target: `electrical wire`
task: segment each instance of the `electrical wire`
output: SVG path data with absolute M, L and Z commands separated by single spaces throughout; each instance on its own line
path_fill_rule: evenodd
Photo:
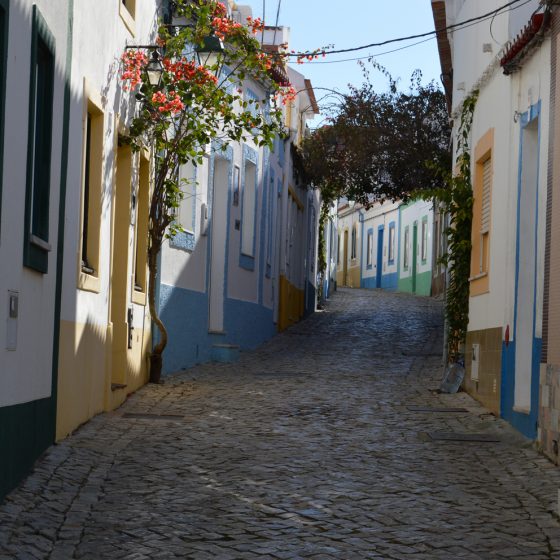
M 436 37 L 432 36 L 420 41 L 394 49 L 378 53 L 372 53 L 363 57 L 359 57 L 335 60 L 321 61 L 312 61 L 306 62 L 306 65 L 313 64 L 332 64 L 355 61 L 367 60 L 401 51 L 436 39 Z M 463 30 L 479 24 L 487 20 L 483 20 L 465 25 L 457 30 Z M 534 0 L 526 0 L 521 4 L 511 8 L 511 11 L 518 9 Z M 495 17 L 499 14 L 494 14 L 491 19 L 491 27 Z M 540 8 L 539 6 L 533 13 L 533 16 Z
M 379 47 L 398 42 L 429 37 L 445 31 L 451 31 L 465 26 L 472 23 L 477 23 L 491 18 L 503 11 L 523 1 L 524 0 L 511 0 L 511 1 L 494 10 L 479 16 L 472 18 L 463 21 L 449 26 L 424 33 L 391 39 L 376 43 L 343 49 L 336 49 L 321 51 L 319 52 L 323 55 L 339 54 L 363 50 L 374 47 Z M 307 52 L 291 53 L 285 53 L 289 57 L 307 57 L 312 51 Z M 525 0 L 522 5 L 525 5 L 533 0 Z
M 316 61 L 306 62 L 306 66 L 310 64 L 333 64 L 354 61 L 367 60 L 371 58 L 377 58 L 377 57 L 397 52 L 425 43 L 432 41 L 436 38 L 434 37 L 430 37 L 420 41 L 401 47 L 394 49 L 378 53 L 372 53 L 368 55 L 361 57 L 349 58 L 345 59 L 322 61 Z

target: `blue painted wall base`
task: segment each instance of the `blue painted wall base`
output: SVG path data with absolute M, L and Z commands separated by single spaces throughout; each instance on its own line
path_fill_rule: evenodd
M 537 435 L 537 429 L 539 396 L 540 359 L 542 347 L 542 339 L 538 338 L 534 338 L 533 347 L 531 381 L 531 410 L 529 414 L 517 412 L 513 409 L 514 405 L 515 377 L 515 354 L 516 348 L 515 341 L 510 342 L 508 346 L 503 342 L 502 346 L 501 396 L 501 416 L 525 436 L 531 439 L 536 439 Z
M 225 299 L 224 320 L 225 334 L 208 334 L 208 299 L 207 294 L 160 284 L 160 315 L 168 330 L 169 340 L 163 356 L 163 373 L 167 374 L 191 367 L 215 359 L 219 361 L 235 359 L 236 352 L 217 352 L 215 348 L 224 345 L 231 345 L 243 350 L 254 349 L 277 333 L 272 310 L 254 303 L 230 299 Z
M 381 288 L 387 290 L 392 291 L 396 291 L 398 287 L 398 273 L 394 273 L 382 275 L 381 280 Z M 374 276 L 372 277 L 362 278 L 361 288 L 374 289 L 377 287 L 376 282 L 376 277 Z

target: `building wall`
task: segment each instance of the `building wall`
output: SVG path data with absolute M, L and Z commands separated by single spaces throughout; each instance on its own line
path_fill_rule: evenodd
M 293 163 L 292 144 L 300 138 L 308 115 L 309 98 L 301 95 L 285 111 L 286 125 L 290 132 L 290 139 L 277 138 L 272 149 L 260 147 L 250 138 L 243 143 L 231 143 L 224 152 L 218 142 L 213 145 L 203 166 L 183 170 L 184 176 L 193 179 L 192 190 L 182 203 L 179 212 L 180 221 L 187 231 L 178 235 L 163 247 L 161 262 L 161 283 L 159 287 L 159 306 L 162 319 L 168 330 L 169 342 L 164 354 L 164 373 L 170 373 L 208 360 L 227 361 L 236 359 L 240 350 L 253 348 L 315 310 L 317 286 L 317 241 L 320 197 L 300 181 Z M 267 98 L 262 86 L 248 80 L 243 85 L 244 91 L 259 98 Z M 255 202 L 251 243 L 248 237 L 249 218 L 245 206 L 254 192 Z M 304 82 L 303 76 L 290 70 L 292 83 Z
M 361 229 L 361 288 L 381 288 L 391 290 L 396 290 L 398 286 L 398 257 L 399 203 L 386 203 L 382 204 L 378 203 L 364 213 Z M 391 230 L 393 230 L 393 238 L 392 259 L 390 259 L 389 243 Z M 379 250 L 381 244 L 381 252 Z
M 399 207 L 399 230 L 398 287 L 399 291 L 427 295 L 431 295 L 433 238 L 433 217 L 432 202 L 417 201 Z M 424 259 L 422 255 L 422 234 L 424 230 Z M 413 238 L 416 229 L 416 240 Z
M 30 124 L 30 76 L 36 73 L 32 71 L 33 49 L 32 36 L 34 9 L 32 2 L 24 0 L 0 1 L 5 27 L 0 33 L 3 46 L 2 71 L 6 79 L 0 86 L 1 135 L 0 172 L 0 294 L 3 316 L 0 322 L 0 454 L 0 498 L 25 475 L 42 451 L 54 441 L 56 398 L 56 360 L 55 343 L 58 331 L 57 301 L 60 211 L 66 165 L 64 154 L 67 138 L 64 127 L 68 112 L 67 80 L 68 68 L 67 61 L 73 4 L 67 2 L 54 4 L 45 0 L 36 1 L 35 16 L 38 33 L 46 33 L 53 40 L 49 45 L 53 59 L 52 82 L 52 129 L 50 137 L 50 157 L 43 157 L 41 163 L 50 162 L 50 170 L 41 177 L 48 180 L 48 211 L 44 213 L 48 220 L 48 227 L 42 240 L 48 243 L 50 249 L 39 248 L 44 260 L 44 269 L 33 268 L 24 255 L 32 243 L 28 234 L 32 186 L 30 171 L 33 151 L 28 151 L 34 134 Z
M 467 367 L 467 389 L 495 410 L 495 401 L 500 397 L 500 414 L 530 438 L 536 436 L 540 350 L 542 345 L 542 319 L 546 193 L 550 74 L 550 39 L 546 39 L 524 59 L 518 71 L 506 77 L 500 67 L 499 47 L 516 36 L 538 6 L 536 0 L 517 10 L 508 12 L 508 17 L 495 18 L 491 36 L 489 26 L 474 26 L 460 33 L 449 33 L 453 54 L 454 83 L 453 100 L 453 117 L 459 117 L 463 98 L 475 89 L 479 91 L 471 132 L 470 144 L 474 152 L 472 173 L 475 186 L 475 202 L 473 228 L 473 260 L 471 266 L 468 337 L 465 352 Z M 476 196 L 477 175 L 487 155 L 491 154 L 492 174 L 487 254 L 481 249 L 480 226 Z M 477 2 L 447 2 L 449 24 L 480 14 L 482 9 Z M 480 356 L 478 391 L 471 381 L 473 355 L 477 350 Z M 500 379 L 496 379 L 497 354 L 501 354 Z M 483 10 L 499 8 L 499 2 L 491 1 Z M 482 44 L 496 45 L 485 53 L 478 46 Z
M 541 447 L 549 457 L 558 462 L 558 444 L 560 436 L 559 414 L 560 408 L 560 350 L 557 343 L 560 333 L 560 292 L 558 288 L 560 280 L 560 261 L 558 254 L 560 243 L 560 129 L 558 125 L 558 97 L 560 93 L 560 74 L 558 66 L 560 51 L 560 15 L 557 10 L 553 14 L 551 28 L 551 88 L 550 133 L 548 151 L 547 217 L 546 251 L 543 303 L 543 345 L 540 368 L 539 409 L 539 419 L 538 440 Z
M 71 134 L 68 179 L 73 188 L 69 189 L 66 204 L 66 225 L 58 389 L 60 396 L 57 413 L 57 439 L 63 438 L 98 412 L 112 409 L 121 404 L 129 394 L 145 383 L 148 377 L 147 354 L 151 345 L 150 321 L 147 303 L 147 281 L 139 292 L 135 287 L 136 243 L 142 243 L 142 219 L 146 220 L 147 196 L 140 196 L 140 183 L 148 190 L 151 173 L 148 153 L 133 155 L 128 148 L 119 146 L 118 135 L 125 133 L 136 108 L 134 96 L 122 89 L 119 77 L 119 59 L 127 44 L 149 44 L 155 35 L 157 5 L 154 0 L 136 0 L 134 18 L 121 3 L 110 0 L 82 0 L 75 5 L 72 69 L 72 102 L 69 125 Z M 86 116 L 93 106 L 101 116 L 103 132 L 101 147 L 90 164 L 100 163 L 101 180 L 97 215 L 89 216 L 99 234 L 97 265 L 92 273 L 86 273 L 82 267 L 82 234 L 83 230 Z M 95 36 L 90 33 L 92 21 L 99 22 Z M 146 169 L 140 178 L 141 160 Z M 140 250 L 138 258 L 145 259 Z
M 361 270 L 360 259 L 362 231 L 360 220 L 361 207 L 347 206 L 342 208 L 339 207 L 338 220 L 338 257 L 337 280 L 338 286 L 355 287 L 360 287 L 361 283 Z M 355 255 L 352 255 L 352 234 L 353 230 L 355 237 Z

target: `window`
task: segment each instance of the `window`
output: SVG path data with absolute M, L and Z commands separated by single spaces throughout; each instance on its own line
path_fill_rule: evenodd
M 84 135 L 82 192 L 81 239 L 81 273 L 99 277 L 100 228 L 101 216 L 101 201 L 103 158 L 104 124 L 104 115 L 98 105 L 88 98 L 85 111 L 83 129 Z M 88 279 L 80 278 L 79 287 L 87 289 Z
M 475 148 L 475 163 L 473 193 L 474 197 L 473 208 L 471 264 L 470 269 L 471 295 L 473 296 L 488 292 L 489 288 L 489 256 L 491 216 L 491 199 L 493 168 L 492 150 L 493 146 L 493 129 L 490 129 L 479 141 Z
M 240 167 L 235 164 L 233 171 L 233 199 L 232 203 L 234 207 L 239 205 L 240 185 Z
M 27 166 L 24 259 L 24 265 L 43 273 L 48 271 L 48 254 L 51 249 L 49 242 L 49 217 L 52 129 L 52 118 L 54 67 L 54 39 L 35 4 L 33 10 L 29 115 Z
M 184 198 L 179 202 L 178 221 L 188 233 L 195 233 L 196 217 L 196 200 L 197 194 L 196 175 L 196 171 L 193 165 L 190 163 L 179 167 L 179 178 L 182 192 L 184 193 Z
M 407 270 L 409 266 L 409 236 L 410 238 L 409 231 L 409 226 L 406 226 L 404 230 L 404 235 L 403 258 L 403 267 L 406 271 Z
M 276 183 L 274 171 L 272 169 L 270 173 L 268 193 L 267 219 L 268 223 L 268 231 L 266 265 L 267 263 L 267 276 L 270 276 L 273 248 L 273 233 L 274 211 L 275 198 L 276 190 L 275 185 Z
M 388 250 L 388 263 L 393 265 L 395 257 L 395 223 L 391 222 L 389 225 L 389 229 Z
M 2 192 L 3 170 L 4 122 L 5 105 L 7 56 L 8 46 L 8 25 L 9 19 L 8 14 L 9 2 L 6 0 L 0 0 L 0 225 L 1 223 Z
M 135 27 L 136 5 L 136 0 L 119 0 L 119 14 L 125 25 L 131 34 L 134 35 L 135 33 Z
M 149 207 L 150 201 L 149 197 L 150 189 L 150 165 L 149 160 L 145 153 L 140 153 L 140 159 L 138 181 L 137 210 L 135 238 L 135 261 L 134 284 L 134 291 L 138 293 L 146 294 L 147 282 L 147 262 Z M 139 300 L 135 298 L 135 303 L 145 304 L 145 297 Z
M 357 232 L 355 224 L 352 228 L 351 241 L 351 259 L 356 259 L 357 251 Z
M 428 249 L 428 225 L 427 216 L 422 218 L 421 233 L 421 259 L 424 264 L 427 261 Z
M 337 264 L 340 264 L 340 254 L 341 238 L 340 234 L 338 234 L 337 239 Z
M 481 246 L 479 266 L 480 273 L 487 272 L 488 270 L 488 246 L 490 227 L 490 208 L 491 194 L 492 172 L 492 161 L 489 157 L 482 165 L 483 169 L 482 171 L 483 177 L 482 181 L 481 214 L 481 226 L 480 230 L 481 240 Z
M 241 253 L 247 256 L 254 257 L 255 251 L 255 236 L 256 214 L 256 200 L 257 178 L 257 166 L 252 162 L 246 159 L 245 166 L 245 181 L 243 189 L 242 216 L 242 222 L 241 227 L 242 231 L 241 248 Z
M 367 240 L 367 269 L 371 269 L 373 265 L 373 229 L 369 229 L 368 231 Z

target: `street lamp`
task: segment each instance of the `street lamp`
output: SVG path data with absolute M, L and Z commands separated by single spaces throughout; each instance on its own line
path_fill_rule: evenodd
M 158 52 L 155 48 L 152 52 L 152 55 L 146 67 L 146 71 L 150 85 L 154 87 L 158 87 L 160 85 L 163 73 L 163 66 Z
M 221 64 L 219 64 L 220 56 L 225 52 L 223 41 L 212 32 L 209 36 L 204 37 L 202 44 L 196 48 L 196 53 L 199 64 L 207 69 L 212 68 L 216 68 L 215 74 L 216 78 L 219 78 L 221 71 Z

